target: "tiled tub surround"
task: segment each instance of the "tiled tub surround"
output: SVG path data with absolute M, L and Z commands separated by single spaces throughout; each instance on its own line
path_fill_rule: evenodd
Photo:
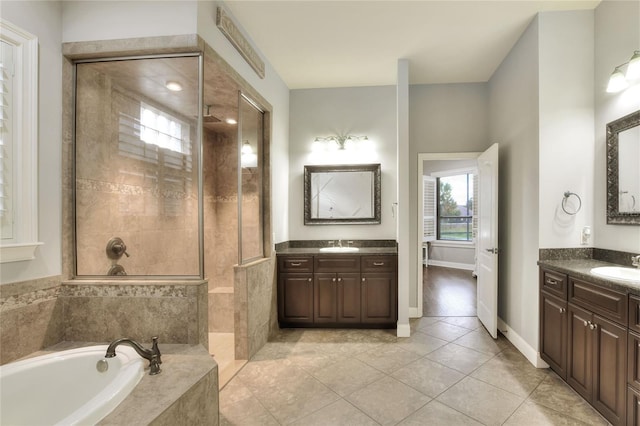
M 18 359 L 64 340 L 64 317 L 62 307 L 58 300 L 61 289 L 61 276 L 54 276 L 41 279 L 0 285 L 0 364 L 4 364 Z
M 208 348 L 207 315 L 207 282 L 200 280 L 178 282 L 174 281 L 116 282 L 112 281 L 94 282 L 76 280 L 61 283 L 60 277 L 52 277 L 44 279 L 0 285 L 0 363 L 5 364 L 62 341 L 109 341 L 123 336 L 146 342 L 153 336 L 159 336 L 161 343 L 200 344 Z
M 219 425 L 218 367 L 205 348 L 200 345 L 174 344 L 159 343 L 162 354 L 162 372 L 158 375 L 152 376 L 148 375 L 148 367 L 145 367 L 145 375 L 129 396 L 98 424 L 103 425 L 134 425 L 150 424 L 157 425 Z M 97 343 L 63 342 L 47 348 L 42 352 L 33 354 L 37 356 L 47 352 L 55 352 L 85 346 L 95 345 Z

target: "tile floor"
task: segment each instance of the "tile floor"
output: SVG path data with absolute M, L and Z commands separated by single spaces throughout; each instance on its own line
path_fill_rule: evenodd
M 414 425 L 607 425 L 606 421 L 550 370 L 534 368 L 502 335 L 497 341 L 492 340 L 475 317 L 426 317 L 412 321 L 412 337 L 396 338 L 394 330 L 331 330 L 293 329 L 283 330 L 268 343 L 229 382 L 220 393 L 220 425 L 229 425 Z
M 219 388 L 222 389 L 235 374 L 246 364 L 246 360 L 235 360 L 234 333 L 227 333 L 209 332 L 209 352 L 218 364 L 218 376 Z

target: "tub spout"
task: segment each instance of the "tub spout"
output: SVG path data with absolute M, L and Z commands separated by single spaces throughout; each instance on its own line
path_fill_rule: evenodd
M 146 349 L 136 341 L 126 338 L 117 339 L 110 343 L 105 354 L 105 358 L 111 358 L 116 356 L 115 350 L 118 345 L 122 344 L 126 344 L 130 346 L 142 357 L 149 361 L 150 375 L 155 375 L 161 373 L 160 364 L 162 363 L 161 358 L 161 354 L 157 343 L 158 337 L 152 337 L 152 349 Z

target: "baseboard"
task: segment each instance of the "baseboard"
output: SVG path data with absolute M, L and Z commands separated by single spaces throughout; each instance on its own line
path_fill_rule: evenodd
M 422 317 L 422 313 L 420 312 L 419 311 L 417 307 L 409 307 L 409 318 L 418 318 Z
M 498 328 L 502 333 L 527 359 L 531 364 L 537 368 L 547 368 L 550 366 L 541 359 L 538 351 L 532 347 L 517 333 L 500 318 L 498 316 Z
M 433 260 L 430 259 L 428 262 L 428 265 L 433 266 L 438 266 L 451 268 L 458 269 L 473 271 L 475 269 L 475 265 L 473 264 L 467 264 L 452 262 Z
M 404 324 L 397 323 L 397 337 L 410 337 L 410 326 L 408 323 Z

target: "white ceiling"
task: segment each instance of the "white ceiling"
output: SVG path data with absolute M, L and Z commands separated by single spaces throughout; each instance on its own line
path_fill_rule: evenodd
M 249 35 L 255 45 L 274 67 L 290 89 L 361 86 L 394 85 L 396 81 L 398 59 L 407 58 L 410 65 L 410 83 L 415 84 L 481 82 L 487 81 L 534 17 L 538 11 L 592 9 L 596 7 L 600 0 L 531 1 L 511 0 L 494 1 L 420 0 L 409 1 L 389 0 L 376 1 L 366 0 L 347 1 L 333 0 L 316 1 L 226 0 L 227 8 Z

